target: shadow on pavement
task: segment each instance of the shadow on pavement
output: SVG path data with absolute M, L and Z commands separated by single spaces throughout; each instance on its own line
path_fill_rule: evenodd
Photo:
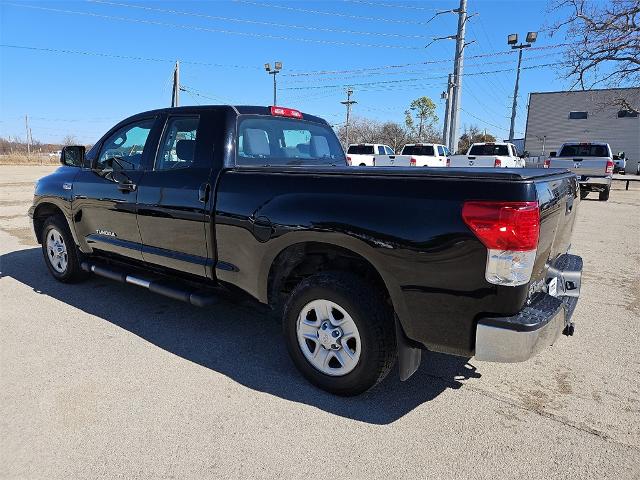
M 240 302 L 223 301 L 211 308 L 201 309 L 169 299 L 131 285 L 125 285 L 95 277 L 84 283 L 73 285 L 62 284 L 54 280 L 47 271 L 39 248 L 31 248 L 10 253 L 0 257 L 0 277 L 10 277 L 32 288 L 35 292 L 46 295 L 112 323 L 169 352 L 223 374 L 249 388 L 289 400 L 310 405 L 333 414 L 373 424 L 387 424 L 398 419 L 418 406 L 431 400 L 448 389 L 459 389 L 462 380 L 481 376 L 466 358 L 423 352 L 422 366 L 408 381 L 400 383 L 396 367 L 383 382 L 371 391 L 354 398 L 342 398 L 331 395 L 310 385 L 297 371 L 290 360 L 277 322 Z

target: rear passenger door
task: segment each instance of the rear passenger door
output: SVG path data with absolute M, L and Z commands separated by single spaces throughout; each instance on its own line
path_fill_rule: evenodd
M 154 160 L 145 172 L 138 188 L 138 222 L 142 243 L 142 257 L 146 262 L 201 276 L 210 276 L 212 256 L 210 220 L 211 196 L 211 177 L 213 146 L 203 131 L 205 123 L 201 114 L 168 114 Z

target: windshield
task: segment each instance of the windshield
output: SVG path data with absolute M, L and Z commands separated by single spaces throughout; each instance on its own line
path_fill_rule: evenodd
M 374 153 L 374 149 L 373 145 L 351 145 L 348 149 L 348 154 L 361 155 L 373 155 Z
M 429 145 L 430 146 L 424 145 L 406 145 L 402 151 L 402 155 L 428 156 L 434 156 L 434 147 Z
M 472 146 L 469 155 L 490 155 L 509 156 L 509 153 L 507 145 L 484 144 L 486 145 L 476 145 Z
M 567 145 L 563 146 L 560 153 L 560 157 L 578 156 L 587 157 L 608 157 L 609 155 L 608 150 L 606 145 L 582 144 L 578 144 L 574 145 Z
M 329 126 L 302 120 L 265 116 L 243 117 L 239 122 L 238 129 L 237 150 L 236 165 L 267 166 L 304 165 L 347 165 L 344 153 L 333 130 Z

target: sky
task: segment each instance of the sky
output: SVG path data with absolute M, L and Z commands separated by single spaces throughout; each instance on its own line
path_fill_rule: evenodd
M 28 115 L 33 138 L 45 142 L 59 142 L 67 135 L 73 135 L 82 143 L 93 143 L 117 121 L 138 112 L 170 105 L 173 64 L 180 59 L 180 105 L 231 103 L 235 104 L 270 105 L 273 99 L 272 77 L 263 70 L 266 62 L 282 61 L 284 67 L 278 77 L 278 104 L 320 116 L 337 126 L 345 121 L 345 89 L 350 85 L 354 91 L 353 115 L 380 120 L 402 121 L 411 100 L 426 95 L 438 105 L 438 130 L 442 129 L 444 101 L 440 98 L 453 67 L 455 41 L 431 39 L 456 34 L 457 14 L 435 12 L 457 8 L 459 0 L 426 1 L 362 0 L 293 1 L 281 0 L 160 1 L 102 0 L 76 1 L 0 0 L 0 136 L 25 137 L 25 115 Z M 507 34 L 518 33 L 523 41 L 527 31 L 543 30 L 562 17 L 563 12 L 549 11 L 548 1 L 468 0 L 469 19 L 466 38 L 465 59 L 461 106 L 461 129 L 475 125 L 500 138 L 508 138 L 517 56 L 507 45 Z M 533 47 L 524 52 L 516 125 L 516 138 L 524 135 L 528 94 L 532 92 L 564 90 L 570 85 L 556 66 L 562 59 L 562 34 L 551 37 L 542 31 Z

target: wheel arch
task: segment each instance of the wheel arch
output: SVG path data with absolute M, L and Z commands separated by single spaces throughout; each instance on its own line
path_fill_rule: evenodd
M 352 248 L 336 243 L 319 240 L 309 240 L 290 244 L 280 250 L 271 262 L 266 279 L 266 294 L 269 305 L 276 308 L 280 308 L 287 296 L 302 279 L 319 272 L 326 271 L 343 271 L 355 273 L 368 281 L 381 290 L 385 298 L 395 311 L 392 292 L 393 288 L 372 259 Z
M 70 231 L 75 242 L 77 243 L 75 232 L 69 220 L 62 207 L 51 201 L 42 201 L 34 208 L 32 217 L 33 219 L 33 229 L 38 243 L 42 243 L 42 230 L 46 219 L 52 216 L 62 216 L 68 224 Z

